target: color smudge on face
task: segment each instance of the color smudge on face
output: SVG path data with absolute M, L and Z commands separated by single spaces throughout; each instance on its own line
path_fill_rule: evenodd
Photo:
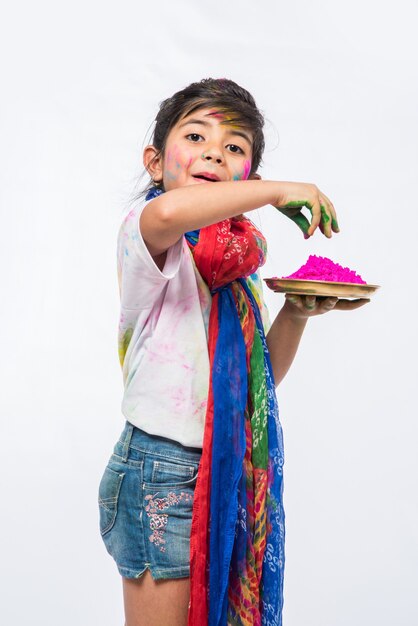
M 166 148 L 163 165 L 163 180 L 166 190 L 188 183 L 190 175 L 190 170 L 193 164 L 197 160 L 194 154 L 194 148 L 188 149 L 183 144 L 183 137 L 180 144 L 175 140 Z M 219 124 L 226 125 L 231 129 L 231 135 L 235 130 L 239 136 L 243 131 L 239 130 L 244 127 L 238 123 L 236 115 L 233 111 L 225 110 L 222 108 L 215 108 L 204 114 L 216 118 Z M 231 158 L 231 166 L 235 169 L 234 173 L 229 167 L 230 176 L 229 180 L 247 180 L 251 171 L 251 157 L 247 158 L 242 152 L 238 151 L 234 154 L 242 158 L 236 160 Z M 207 156 L 205 151 L 200 158 L 206 160 Z M 251 137 L 247 135 L 248 138 L 251 144 Z
M 174 145 L 172 149 L 168 149 L 166 155 L 166 161 L 164 169 L 164 175 L 170 180 L 176 180 L 180 172 L 184 166 L 181 157 L 181 153 L 177 145 Z
M 214 117 L 220 119 L 224 120 L 228 118 L 227 117 L 225 114 L 215 110 L 209 112 L 209 115 Z
M 243 179 L 246 180 L 247 180 L 251 169 L 251 162 L 250 160 L 246 160 L 244 163 L 244 168 Z
M 363 284 L 367 284 L 360 275 L 346 267 L 344 267 L 328 258 L 315 255 L 310 255 L 306 263 L 300 267 L 297 271 L 290 275 L 282 277 L 284 279 L 296 279 L 352 283 Z
M 238 173 L 233 175 L 233 179 L 234 181 L 243 180 L 247 180 L 251 169 L 251 161 L 247 159 L 244 163 L 244 169 L 242 173 Z
M 243 127 L 239 124 L 232 122 L 236 116 L 233 111 L 224 110 L 224 111 L 217 110 L 213 110 L 208 113 L 208 115 L 216 118 L 222 120 L 221 123 L 228 125 L 231 129 L 236 130 Z

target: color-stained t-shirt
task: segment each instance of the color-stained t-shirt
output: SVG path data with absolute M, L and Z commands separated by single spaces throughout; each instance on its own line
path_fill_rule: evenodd
M 209 382 L 209 360 L 207 338 L 212 295 L 195 265 L 192 255 L 184 235 L 169 249 L 164 267 L 161 272 L 149 252 L 140 232 L 139 218 L 146 201 L 129 212 L 120 226 L 117 243 L 117 267 L 121 309 L 118 334 L 119 359 L 121 364 L 124 387 L 121 409 L 126 420 L 148 433 L 172 439 L 190 447 L 202 447 Z M 260 295 L 259 302 L 265 333 L 270 327 L 268 312 L 263 299 L 261 276 L 257 273 L 251 276 Z

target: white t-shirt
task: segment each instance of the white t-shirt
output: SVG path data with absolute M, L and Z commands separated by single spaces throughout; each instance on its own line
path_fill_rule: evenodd
M 121 407 L 123 415 L 129 422 L 148 433 L 175 440 L 185 446 L 202 447 L 209 382 L 209 361 L 207 337 L 211 300 L 211 294 L 195 265 L 192 254 L 184 236 L 168 250 L 166 262 L 162 271 L 158 268 L 148 250 L 139 230 L 139 217 L 147 202 L 145 201 L 129 212 L 120 227 L 117 244 L 117 263 L 121 310 L 118 335 L 119 355 L 123 375 L 124 393 Z M 261 279 L 258 273 L 251 276 L 260 293 L 261 310 L 265 332 L 269 329 L 270 323 L 262 295 Z

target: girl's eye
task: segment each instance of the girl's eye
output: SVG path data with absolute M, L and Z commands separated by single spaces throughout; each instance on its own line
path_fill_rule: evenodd
M 234 153 L 240 153 L 244 154 L 243 150 L 239 147 L 233 144 L 230 144 L 231 151 Z
M 196 133 L 192 133 L 188 135 L 187 134 L 186 138 L 191 138 L 191 141 L 196 142 L 198 142 L 198 138 L 200 138 L 205 139 L 202 136 Z

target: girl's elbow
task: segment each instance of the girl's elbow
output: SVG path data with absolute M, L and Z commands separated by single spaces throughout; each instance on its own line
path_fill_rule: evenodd
M 168 228 L 172 225 L 173 219 L 173 208 L 171 203 L 167 201 L 166 197 L 160 196 L 151 202 L 144 208 L 144 212 L 147 211 L 148 217 L 156 224 L 161 225 L 162 228 Z
M 160 197 L 158 197 L 147 205 L 144 208 L 140 217 L 140 229 L 144 240 L 154 248 L 160 251 L 167 250 L 171 245 L 177 241 L 179 237 L 175 224 L 172 207 Z

